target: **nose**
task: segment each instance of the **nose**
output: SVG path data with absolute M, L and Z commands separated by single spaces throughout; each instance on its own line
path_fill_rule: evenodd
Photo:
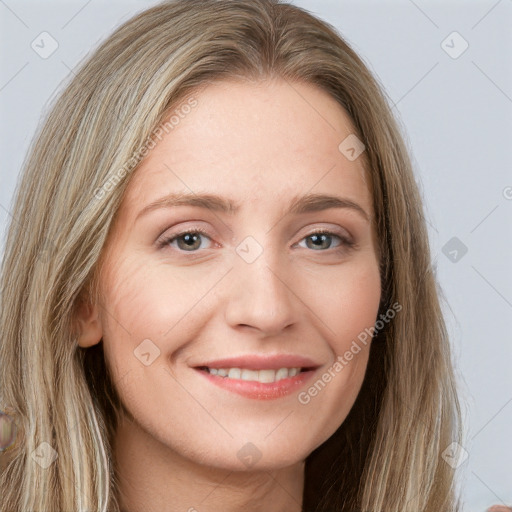
M 266 336 L 272 336 L 279 335 L 282 331 L 296 322 L 298 317 L 297 305 L 299 301 L 293 289 L 293 283 L 289 283 L 285 272 L 280 265 L 269 265 L 269 261 L 262 257 L 249 264 L 244 261 L 238 261 L 230 274 L 233 284 L 225 313 L 227 324 L 236 329 L 241 327 L 253 329 L 262 333 Z

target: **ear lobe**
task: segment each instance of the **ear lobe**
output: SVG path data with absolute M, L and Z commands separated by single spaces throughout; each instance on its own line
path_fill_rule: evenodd
M 100 342 L 103 335 L 102 327 L 99 315 L 99 311 L 97 305 L 89 304 L 83 302 L 78 305 L 76 318 L 79 330 L 78 345 L 83 348 L 88 348 Z

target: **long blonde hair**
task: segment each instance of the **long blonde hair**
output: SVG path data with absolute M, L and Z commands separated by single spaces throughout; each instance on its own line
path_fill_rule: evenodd
M 98 294 L 97 273 L 104 244 L 126 186 L 154 132 L 177 107 L 213 81 L 225 79 L 262 80 L 273 77 L 315 84 L 336 99 L 346 110 L 366 148 L 364 155 L 373 196 L 381 261 L 382 291 L 381 314 L 397 301 L 403 309 L 373 340 L 365 381 L 352 411 L 336 433 L 307 458 L 303 511 L 440 512 L 457 510 L 454 471 L 440 455 L 453 442 L 461 442 L 461 420 L 448 341 L 432 266 L 422 203 L 402 136 L 379 85 L 364 64 L 334 29 L 300 8 L 273 0 L 180 0 L 162 3 L 141 13 L 121 26 L 83 63 L 54 105 L 31 147 L 15 199 L 2 268 L 1 287 L 0 404 L 16 420 L 18 441 L 4 454 L 10 458 L 1 476 L 1 512 L 119 511 L 112 445 L 119 402 L 103 356 L 102 343 L 89 349 L 79 349 L 73 320 L 78 302 Z M 59 456 L 47 469 L 33 461 L 33 452 L 46 442 Z

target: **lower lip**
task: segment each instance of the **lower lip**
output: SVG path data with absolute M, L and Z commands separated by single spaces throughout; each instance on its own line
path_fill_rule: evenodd
M 288 377 L 272 383 L 263 383 L 256 381 L 247 381 L 239 379 L 233 379 L 211 374 L 206 371 L 195 368 L 195 370 L 212 383 L 220 387 L 248 398 L 260 400 L 271 400 L 286 396 L 296 391 L 300 388 L 312 377 L 315 372 L 314 370 L 308 370 L 300 373 L 293 377 Z

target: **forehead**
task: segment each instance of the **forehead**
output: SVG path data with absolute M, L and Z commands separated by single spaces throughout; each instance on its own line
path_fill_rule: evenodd
M 370 194 L 366 183 L 363 157 L 350 161 L 340 150 L 340 143 L 355 132 L 350 118 L 338 102 L 323 90 L 311 84 L 276 79 L 258 83 L 226 81 L 216 82 L 192 93 L 172 109 L 169 118 L 174 114 L 172 129 L 163 134 L 135 172 L 126 192 L 126 203 L 134 206 L 138 203 L 151 201 L 165 194 L 178 191 L 189 192 L 209 192 L 227 196 L 237 201 L 262 205 L 305 193 L 339 193 L 365 204 L 367 211 L 371 214 Z M 192 100 L 196 103 L 194 107 L 180 110 L 180 106 Z

